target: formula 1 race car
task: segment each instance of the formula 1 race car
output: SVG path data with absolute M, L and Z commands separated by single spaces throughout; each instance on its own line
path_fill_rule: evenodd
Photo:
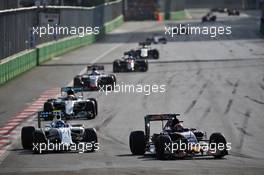
M 93 98 L 89 98 L 85 100 L 83 97 L 83 88 L 69 87 L 65 87 L 61 88 L 61 97 L 60 97 L 56 99 L 49 99 L 44 103 L 43 112 L 53 112 L 54 110 L 58 111 L 57 110 L 61 111 L 64 115 L 62 116 L 68 119 L 74 119 L 78 118 L 93 119 L 97 116 L 98 110 L 97 103 L 96 99 Z M 45 120 L 51 120 L 55 117 L 52 115 L 47 116 L 49 117 L 42 118 Z M 78 93 L 82 93 L 81 94 L 80 96 L 75 95 Z
M 204 16 L 202 18 L 202 22 L 215 22 L 217 18 L 216 15 L 212 15 L 214 14 L 210 12 L 208 13 Z
M 81 87 L 85 90 L 90 91 L 96 91 L 100 89 L 113 89 L 116 82 L 116 78 L 115 75 L 111 74 L 107 74 L 97 71 L 100 70 L 104 70 L 104 66 L 102 65 L 91 65 L 87 66 L 87 73 L 86 73 L 82 75 L 78 75 L 74 77 L 74 82 L 73 80 L 74 87 Z M 92 72 L 89 72 L 90 71 Z
M 220 133 L 212 133 L 208 141 L 206 132 L 199 131 L 193 128 L 184 128 L 181 121 L 179 121 L 177 117 L 180 114 L 157 114 L 153 115 L 149 115 L 145 116 L 145 131 L 135 131 L 131 132 L 129 140 L 130 149 L 133 155 L 144 155 L 146 151 L 156 155 L 156 158 L 162 160 L 162 159 L 177 158 L 193 157 L 198 156 L 212 156 L 215 158 L 221 158 L 227 155 L 231 145 L 227 144 L 225 137 Z M 161 121 L 162 125 L 162 131 L 159 133 L 150 134 L 150 123 L 153 121 Z M 167 122 L 164 127 L 163 123 L 164 121 L 168 121 Z
M 62 120 L 59 112 L 38 112 L 38 129 L 33 126 L 24 126 L 21 131 L 21 141 L 23 149 L 33 150 L 34 153 L 41 153 L 54 151 L 58 152 L 63 151 L 71 151 L 86 152 L 90 152 L 98 150 L 99 148 L 96 131 L 94 128 L 86 128 L 81 124 L 70 124 Z M 51 123 L 47 123 L 43 129 L 41 126 L 41 118 L 49 117 L 53 113 L 52 115 L 56 117 L 54 119 Z
M 149 42 L 140 42 L 139 45 L 140 47 L 139 48 L 134 50 L 134 49 L 131 50 L 124 53 L 124 55 L 130 56 L 135 58 L 138 59 L 159 59 L 159 51 L 157 49 L 153 49 L 150 47 L 151 43 Z
M 113 62 L 113 72 L 117 73 L 118 72 L 146 72 L 148 69 L 148 61 L 145 59 L 138 59 L 132 56 L 125 55 L 122 59 L 118 59 Z
M 146 42 L 151 42 L 149 43 L 157 44 L 161 43 L 162 44 L 166 44 L 167 43 L 167 39 L 164 37 L 157 34 L 155 34 L 151 37 L 148 37 L 146 40 Z

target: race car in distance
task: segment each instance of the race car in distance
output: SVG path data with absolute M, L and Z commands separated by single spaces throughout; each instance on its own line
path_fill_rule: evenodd
M 155 33 L 152 37 L 148 37 L 146 40 L 146 42 L 151 42 L 149 43 L 157 44 L 161 43 L 162 44 L 166 44 L 167 43 L 167 39 L 164 37 L 160 35 L 156 34 Z
M 220 133 L 213 133 L 208 140 L 205 132 L 199 131 L 193 128 L 184 128 L 181 121 L 177 118 L 180 114 L 156 114 L 145 116 L 145 131 L 134 131 L 130 133 L 129 141 L 130 149 L 133 155 L 144 155 L 146 151 L 156 155 L 156 158 L 162 160 L 162 159 L 177 158 L 193 157 L 198 156 L 212 156 L 215 158 L 221 158 L 228 154 L 228 145 L 224 136 Z M 154 121 L 160 121 L 162 124 L 162 131 L 159 133 L 150 134 L 150 123 Z M 167 121 L 164 127 L 163 123 L 164 121 Z M 223 146 L 221 147 L 217 145 Z
M 228 16 L 239 16 L 240 15 L 240 11 L 238 10 L 233 9 L 229 9 L 227 10 Z
M 139 48 L 134 50 L 134 49 L 131 50 L 124 53 L 124 55 L 132 56 L 133 57 L 137 59 L 159 59 L 159 51 L 157 49 L 153 49 L 150 47 L 151 43 L 149 42 L 140 42 L 139 45 L 140 47 Z
M 70 151 L 87 152 L 91 152 L 97 150 L 99 145 L 98 144 L 96 130 L 93 128 L 86 128 L 81 124 L 70 124 L 62 120 L 60 112 L 38 112 L 38 129 L 33 126 L 24 126 L 21 131 L 21 141 L 23 149 L 31 150 L 35 153 L 41 153 L 51 151 Z M 55 116 L 54 120 L 50 123 L 46 124 L 44 128 L 41 127 L 41 118 L 45 118 L 51 116 L 49 115 Z M 87 148 L 79 147 L 84 145 Z M 53 143 L 53 147 L 49 146 Z M 77 150 L 81 148 L 83 150 Z
M 210 12 L 208 13 L 204 16 L 202 18 L 202 22 L 215 22 L 217 18 L 215 14 L 214 16 L 212 12 Z
M 98 108 L 96 99 L 92 98 L 84 99 L 83 96 L 83 88 L 69 87 L 65 87 L 61 88 L 61 97 L 60 97 L 56 99 L 48 99 L 44 104 L 43 108 L 43 112 L 46 112 L 61 111 L 66 119 L 74 119 L 78 118 L 93 119 L 97 116 L 98 112 Z M 52 114 L 47 117 L 43 118 L 45 120 L 51 120 L 55 117 Z M 77 93 L 81 93 L 81 95 L 77 97 Z
M 109 90 L 114 89 L 114 86 L 116 82 L 116 78 L 115 75 L 111 74 L 106 74 L 102 72 L 97 71 L 100 70 L 104 70 L 104 66 L 102 65 L 88 65 L 87 68 L 87 73 L 86 73 L 82 75 L 78 75 L 74 77 L 74 82 L 73 80 L 74 87 L 81 87 L 85 90 L 90 91 L 97 91 L 102 88 L 102 89 L 106 89 L 107 88 Z
M 145 59 L 139 59 L 132 56 L 124 55 L 125 56 L 121 59 L 118 59 L 113 62 L 113 72 L 117 73 L 118 72 L 146 72 L 148 69 L 148 61 Z
M 210 10 L 212 11 L 211 12 L 227 13 L 229 16 L 235 15 L 233 16 L 239 16 L 240 15 L 240 11 L 235 9 L 221 8 L 214 8 Z

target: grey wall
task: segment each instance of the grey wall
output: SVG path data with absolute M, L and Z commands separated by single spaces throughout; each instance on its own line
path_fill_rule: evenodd
M 60 26 L 77 26 L 89 26 L 93 27 L 96 26 L 103 27 L 104 23 L 108 22 L 122 14 L 122 2 L 120 1 L 116 3 L 111 3 L 107 5 L 101 5 L 97 7 L 91 9 L 85 8 L 66 8 L 60 7 L 56 8 L 52 7 L 49 7 L 45 9 L 42 8 L 38 9 L 36 7 L 25 10 L 15 10 L 7 12 L 0 12 L 0 59 L 4 58 L 29 48 L 30 35 L 30 31 L 33 26 L 38 26 L 38 15 L 40 12 L 44 12 L 59 13 L 60 17 Z M 56 38 L 53 36 L 46 36 L 41 38 L 35 36 L 35 43 L 36 45 L 50 41 Z M 58 38 L 67 37 L 65 36 L 59 36 Z
M 164 12 L 168 12 L 175 11 L 184 10 L 185 8 L 185 0 L 160 0 L 158 1 L 160 8 L 160 10 Z
M 18 0 L 0 0 L 0 10 L 8 9 L 13 8 L 17 8 L 18 6 Z

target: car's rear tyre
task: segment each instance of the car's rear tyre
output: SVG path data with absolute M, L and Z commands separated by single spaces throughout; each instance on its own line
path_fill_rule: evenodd
M 129 142 L 131 153 L 134 155 L 144 155 L 146 150 L 146 143 L 145 136 L 143 131 L 134 131 L 130 133 Z
M 88 98 L 88 100 L 90 100 L 94 103 L 95 113 L 96 117 L 98 114 L 98 104 L 95 98 Z
M 47 143 L 47 139 L 43 130 L 42 129 L 40 130 L 35 130 L 33 134 L 33 143 L 36 147 L 33 148 L 33 152 L 37 154 L 43 153 L 41 152 L 40 151 L 40 147 L 43 146 L 45 146 L 41 144 L 46 144 Z M 45 145 L 46 147 L 49 145 Z
M 54 111 L 54 107 L 52 101 L 52 99 L 48 101 L 44 103 L 44 104 L 43 108 L 44 112 L 53 112 Z M 49 115 L 48 117 L 44 118 L 44 120 L 53 120 L 53 115 Z
M 152 55 L 153 59 L 159 59 L 159 51 L 157 49 L 153 49 L 152 51 Z
M 74 77 L 73 86 L 76 87 L 83 87 L 83 83 L 81 79 L 79 78 L 81 77 L 76 76 L 78 77 Z
M 113 72 L 115 73 L 120 72 L 120 70 L 119 63 L 116 61 L 114 61 L 113 64 Z
M 167 144 L 168 145 L 169 145 L 171 141 L 169 136 L 165 135 L 160 135 L 158 138 L 156 143 L 155 144 L 156 158 L 159 160 L 165 160 L 166 158 L 165 149 Z
M 141 60 L 137 61 L 135 66 L 136 70 L 137 71 L 141 72 L 145 72 L 148 71 L 148 61 L 146 60 Z
M 96 132 L 94 128 L 86 128 L 84 134 L 83 138 L 83 142 L 88 143 L 94 144 L 93 145 L 91 148 L 91 150 L 86 150 L 87 152 L 91 152 L 95 151 L 96 147 L 95 144 L 99 143 L 98 142 L 98 140 Z
M 214 158 L 218 159 L 222 158 L 226 155 L 228 155 L 228 151 L 226 149 L 226 145 L 227 143 L 225 137 L 220 133 L 214 133 L 210 136 L 209 140 L 209 144 L 211 149 L 215 149 L 219 154 L 215 155 Z M 219 144 L 224 145 L 224 149 L 223 150 L 219 150 L 218 147 L 219 149 Z
M 35 130 L 35 127 L 31 126 L 26 126 L 22 128 L 21 133 L 21 141 L 23 149 L 28 149 L 28 150 L 32 149 L 33 145 L 33 134 Z
M 97 114 L 96 110 L 96 106 L 94 105 L 94 101 L 90 101 L 86 102 L 86 109 L 85 107 L 87 114 L 87 118 L 90 119 L 94 119 L 95 118 Z

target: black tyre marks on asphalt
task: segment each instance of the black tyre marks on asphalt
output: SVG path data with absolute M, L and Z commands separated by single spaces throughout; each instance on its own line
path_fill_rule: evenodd
M 201 126 L 204 121 L 210 113 L 212 109 L 210 105 L 209 107 L 206 108 L 202 116 L 201 115 L 201 119 L 197 122 L 197 126 Z M 198 129 L 200 129 L 199 127 Z
M 261 101 L 248 96 L 246 96 L 244 97 L 256 103 L 264 105 L 264 102 Z
M 230 110 L 233 103 L 233 99 L 229 99 L 229 100 L 224 113 L 227 114 L 228 114 L 228 113 Z
M 191 110 L 195 105 L 197 101 L 198 100 L 193 100 L 191 104 L 189 106 L 184 113 L 186 114 L 190 112 Z
M 186 114 L 190 112 L 197 103 L 198 100 L 203 93 L 207 86 L 207 83 L 203 84 L 203 85 L 201 89 L 200 89 L 198 93 L 198 97 L 197 98 L 193 100 L 184 113 Z
M 114 137 L 109 134 L 105 133 L 101 131 L 102 128 L 106 128 L 107 126 L 113 119 L 116 115 L 116 113 L 110 113 L 106 119 L 102 121 L 102 123 L 98 125 L 95 126 L 95 128 L 100 137 L 98 137 L 102 140 L 109 142 L 115 143 L 115 144 L 117 143 L 121 145 L 126 146 L 126 143 Z
M 201 74 L 202 70 L 201 67 L 196 73 L 197 77 L 198 76 Z
M 240 137 L 239 145 L 238 143 L 237 149 L 241 150 L 243 146 L 244 142 L 245 135 L 246 136 L 252 136 L 252 134 L 248 133 L 247 130 L 248 123 L 249 119 L 251 116 L 251 112 L 250 110 L 246 110 L 245 115 L 244 113 L 244 118 L 241 128 L 237 128 L 241 131 L 240 134 L 239 139 Z
M 235 95 L 237 91 L 237 89 L 239 85 L 239 80 L 238 80 L 234 83 L 228 80 L 226 80 L 227 84 L 233 87 L 232 91 L 232 95 Z M 226 107 L 225 110 L 224 114 L 228 114 L 233 104 L 234 100 L 232 99 L 233 98 L 229 99 Z
M 97 131 L 100 131 L 101 128 L 105 128 L 111 121 L 116 115 L 116 113 L 111 113 L 113 114 L 109 114 L 107 118 L 104 120 L 103 121 L 100 125 L 96 125 L 95 128 Z
M 237 88 L 239 84 L 239 79 L 234 85 L 234 87 L 232 91 L 232 94 L 236 94 Z
M 264 85 L 261 83 L 259 83 L 260 88 L 263 90 L 264 90 Z

